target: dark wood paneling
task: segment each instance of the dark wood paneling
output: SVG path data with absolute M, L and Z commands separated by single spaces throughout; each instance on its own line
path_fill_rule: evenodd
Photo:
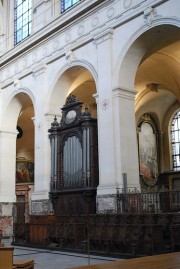
M 172 214 L 95 214 L 73 215 L 65 215 L 31 216 L 30 219 L 28 237 L 28 245 L 55 247 L 58 249 L 83 251 L 87 252 L 88 250 L 93 253 L 105 253 L 109 255 L 127 255 L 131 256 L 152 255 L 172 251 L 176 251 L 180 250 L 180 244 L 179 240 L 180 230 L 180 219 L 178 213 Z M 18 224 L 16 224 L 16 228 L 19 234 L 22 230 L 18 228 Z M 16 243 L 18 243 L 18 237 L 16 237 Z

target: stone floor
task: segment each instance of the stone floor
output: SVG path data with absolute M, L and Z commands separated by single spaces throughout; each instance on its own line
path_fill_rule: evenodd
M 64 269 L 71 268 L 77 266 L 92 264 L 103 263 L 103 262 L 115 260 L 114 258 L 89 255 L 81 254 L 51 250 L 28 248 L 17 246 L 13 246 L 14 248 L 14 258 L 17 259 L 34 259 L 35 265 L 35 269 Z M 9 239 L 3 239 L 2 241 L 6 246 L 10 246 L 11 244 L 11 240 Z

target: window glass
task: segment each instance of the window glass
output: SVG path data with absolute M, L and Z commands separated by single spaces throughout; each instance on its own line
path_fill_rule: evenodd
M 18 31 L 17 34 L 17 44 L 20 40 L 21 42 L 22 37 L 21 39 L 21 31 Z
M 22 3 L 22 0 L 18 0 L 16 1 L 18 6 L 19 5 Z
M 176 170 L 180 170 L 180 109 L 175 115 L 172 121 L 171 130 L 171 135 L 172 151 L 173 169 Z
M 32 0 L 15 0 L 15 18 L 14 22 L 15 28 L 14 39 L 16 45 L 18 43 L 31 34 L 31 30 L 32 12 Z
M 78 2 L 82 0 L 62 0 L 62 12 L 63 12 Z

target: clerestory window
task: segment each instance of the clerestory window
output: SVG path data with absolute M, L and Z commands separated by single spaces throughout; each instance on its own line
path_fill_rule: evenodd
M 176 172 L 176 170 L 180 170 L 180 109 L 175 115 L 173 118 L 171 126 L 171 135 L 172 141 L 171 139 L 172 147 L 172 154 L 173 168 Z
M 62 5 L 61 9 L 62 13 L 74 5 L 78 2 L 82 0 L 62 0 Z
M 31 34 L 32 16 L 32 0 L 14 0 L 15 2 L 14 21 L 14 25 L 15 29 L 14 34 L 14 41 L 15 45 L 20 42 L 24 39 Z

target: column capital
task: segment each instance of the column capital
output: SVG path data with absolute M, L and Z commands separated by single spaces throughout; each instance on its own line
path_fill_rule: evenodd
M 105 41 L 113 38 L 113 30 L 114 29 L 110 28 L 108 29 L 107 29 L 101 33 L 100 33 L 93 37 L 93 38 L 97 45 L 98 45 L 103 42 Z
M 45 119 L 48 126 L 48 128 L 52 128 L 52 125 L 55 119 L 56 116 L 56 118 L 58 123 L 60 123 L 62 116 L 60 115 L 56 115 L 58 114 L 54 115 L 56 114 L 45 114 Z
M 95 93 L 94 95 L 93 93 L 93 97 L 95 98 L 97 105 L 99 102 L 99 94 Z
M 118 98 L 120 97 L 122 98 L 134 100 L 135 98 L 136 93 L 135 89 L 131 89 L 123 87 L 119 87 L 114 89 L 113 90 L 113 96 L 114 98 Z
M 44 122 L 44 123 L 48 123 L 48 124 L 53 122 L 55 117 L 55 115 L 59 123 L 61 119 L 61 115 L 49 114 L 45 114 L 44 116 L 44 120 L 42 117 L 41 120 L 40 119 L 38 123 L 37 117 L 32 117 L 31 119 L 33 122 L 35 127 L 37 122 L 38 126 L 40 124 Z
M 45 114 L 45 117 L 46 121 L 50 122 L 48 121 L 54 121 L 55 115 L 57 119 L 59 122 L 61 119 L 61 115 L 55 114 L 57 115 L 53 114 Z
M 13 132 L 11 131 L 0 131 L 0 136 L 4 138 L 9 138 L 16 139 L 17 137 L 18 131 Z

